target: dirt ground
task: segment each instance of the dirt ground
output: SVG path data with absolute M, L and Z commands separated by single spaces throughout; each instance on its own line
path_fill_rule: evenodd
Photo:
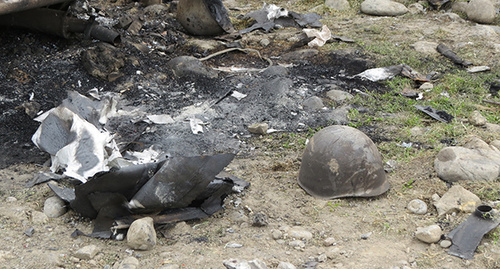
M 375 198 L 354 198 L 322 200 L 311 197 L 298 186 L 297 179 L 303 146 L 285 147 L 276 136 L 255 136 L 244 140 L 244 147 L 228 168 L 230 172 L 250 182 L 251 186 L 242 193 L 229 196 L 225 202 L 225 210 L 203 220 L 183 222 L 170 226 L 157 229 L 157 246 L 149 251 L 134 251 L 129 249 L 125 241 L 104 240 L 85 237 L 71 238 L 71 233 L 76 229 L 89 233 L 92 229 L 92 220 L 83 218 L 71 210 L 61 217 L 53 219 L 40 217 L 45 199 L 54 195 L 45 183 L 28 189 L 24 186 L 37 172 L 49 170 L 43 164 L 49 156 L 38 152 L 29 140 L 37 125 L 33 123 L 25 126 L 21 122 L 30 118 L 20 118 L 18 125 L 25 133 L 14 141 L 12 148 L 22 149 L 29 153 L 23 154 L 18 151 L 2 151 L 2 161 L 7 163 L 0 172 L 0 268 L 108 268 L 130 256 L 137 257 L 142 268 L 223 268 L 222 261 L 234 258 L 247 260 L 260 259 L 270 268 L 276 268 L 280 262 L 289 262 L 300 268 L 313 268 L 304 266 L 311 261 L 319 262 L 315 268 L 460 268 L 500 268 L 500 248 L 498 228 L 483 239 L 473 260 L 465 260 L 450 255 L 438 244 L 427 244 L 416 239 L 414 235 L 417 227 L 439 224 L 446 235 L 466 218 L 466 213 L 439 217 L 431 202 L 431 196 L 435 193 L 442 195 L 448 190 L 447 184 L 438 178 L 433 167 L 435 152 L 425 152 L 407 162 L 403 160 L 388 177 L 391 187 L 387 193 Z M 333 15 L 323 15 L 328 26 L 334 31 L 357 40 L 357 44 L 347 45 L 346 51 L 355 51 L 370 44 L 372 38 L 389 38 L 402 44 L 410 44 L 420 40 L 446 42 L 451 46 L 466 47 L 474 59 L 493 68 L 498 68 L 500 36 L 492 28 L 465 21 L 452 21 L 444 12 L 430 11 L 422 16 L 406 15 L 402 17 L 375 17 L 359 14 L 338 22 Z M 23 48 L 35 43 L 41 51 L 58 53 L 60 59 L 70 60 L 75 55 L 62 55 L 65 47 L 73 47 L 77 44 L 23 31 L 20 38 Z M 311 232 L 314 237 L 299 244 L 286 233 L 290 227 L 300 226 Z M 408 213 L 406 206 L 412 199 L 420 199 L 428 203 L 429 211 L 424 216 Z M 86 245 L 96 245 L 100 252 L 91 260 L 79 260 L 72 255 Z M 27 63 L 17 63 L 7 55 L 1 57 L 10 59 L 8 67 L 0 70 L 1 79 L 14 76 L 20 78 L 21 73 L 4 73 L 16 64 L 22 69 Z M 2 90 L 2 98 L 29 95 L 29 90 L 13 87 Z M 85 72 L 82 68 L 62 70 L 70 84 Z M 267 215 L 268 226 L 260 227 L 252 226 L 253 218 L 258 212 Z M 461 186 L 476 191 L 496 186 L 465 182 Z M 45 93 L 47 109 L 58 104 L 63 97 L 52 97 Z M 15 127 L 2 126 L 2 144 L 9 142 L 5 137 Z M 91 79 L 85 84 L 107 87 L 103 81 Z M 244 1 L 237 1 L 230 6 L 251 9 Z M 482 201 L 487 204 L 497 201 L 500 197 L 491 197 Z M 34 76 L 27 79 L 47 81 L 51 78 Z M 278 42 L 269 49 L 270 54 L 280 48 Z M 8 117 L 11 109 L 6 105 L 2 117 Z M 25 233 L 29 228 L 35 228 L 31 237 Z M 380 126 L 381 132 L 389 130 L 392 126 Z M 9 31 L 3 38 L 15 34 Z M 282 4 L 292 10 L 293 5 Z M 489 134 L 498 139 L 499 134 Z M 261 8 L 255 2 L 253 8 Z M 331 245 L 324 244 L 327 238 Z

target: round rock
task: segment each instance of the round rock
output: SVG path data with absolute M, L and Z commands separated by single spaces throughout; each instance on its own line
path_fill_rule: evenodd
M 150 217 L 146 217 L 141 219 L 135 220 L 131 225 L 127 233 L 127 243 L 132 249 L 139 250 L 149 250 L 153 248 L 156 244 L 156 233 L 154 228 L 153 219 Z
M 397 16 L 402 15 L 408 12 L 408 9 L 403 4 L 396 2 L 388 0 L 365 0 L 361 5 L 361 11 L 366 14 L 372 15 L 385 16 Z
M 416 232 L 415 234 L 416 238 L 426 243 L 435 243 L 439 241 L 441 237 L 442 233 L 442 232 L 441 228 L 437 225 L 429 225 L 431 226 L 423 227 L 418 227 Z
M 298 180 L 299 184 L 306 192 L 315 197 L 325 199 L 332 199 L 342 197 L 370 197 L 379 195 L 385 192 L 389 189 L 389 184 L 386 177 L 381 157 L 374 143 L 362 132 L 352 127 L 335 125 L 323 129 L 314 135 L 310 140 L 303 154 Z
M 66 213 L 67 209 L 64 201 L 59 198 L 55 196 L 54 196 L 47 199 L 44 204 L 44 213 L 50 218 L 56 218 Z
M 480 112 L 476 110 L 472 112 L 469 118 L 469 121 L 472 125 L 477 126 L 484 126 L 487 122 L 486 118 L 483 116 L 482 116 Z
M 427 213 L 427 204 L 423 201 L 419 199 L 415 199 L 411 201 L 410 201 L 407 207 L 410 212 L 416 214 L 423 214 Z
M 490 0 L 471 0 L 467 6 L 466 11 L 467 17 L 471 20 L 480 23 L 490 24 L 495 21 L 496 11 L 495 7 Z

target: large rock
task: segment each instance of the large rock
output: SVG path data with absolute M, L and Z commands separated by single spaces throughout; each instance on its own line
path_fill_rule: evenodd
M 467 6 L 466 11 L 467 17 L 471 20 L 480 23 L 490 24 L 495 21 L 496 11 L 495 7 L 490 0 L 471 0 Z
M 455 185 L 448 190 L 441 198 L 436 200 L 434 204 L 437 210 L 439 216 L 455 212 L 464 212 L 469 213 L 474 211 L 477 206 L 481 203 L 480 199 L 474 194 L 465 189 L 459 185 Z
M 45 201 L 44 206 L 44 213 L 50 218 L 56 218 L 65 214 L 67 210 L 65 202 L 58 197 L 56 196 L 52 196 L 54 197 L 50 197 Z
M 149 250 L 153 248 L 156 244 L 156 233 L 154 228 L 153 219 L 150 217 L 146 217 L 141 219 L 135 220 L 131 225 L 127 233 L 127 243 L 132 249 L 139 250 Z
M 361 11 L 366 14 L 372 15 L 385 16 L 397 16 L 402 15 L 408 12 L 408 9 L 403 4 L 396 2 L 388 0 L 365 0 L 361 5 Z
M 500 174 L 500 152 L 496 147 L 490 146 L 488 144 L 476 137 L 474 137 L 463 147 L 446 147 L 439 152 L 434 163 L 436 172 L 441 179 L 448 182 L 453 182 L 462 180 L 477 181 L 481 180 L 490 181 L 496 180 Z
M 437 225 L 429 225 L 431 226 L 423 227 L 418 227 L 417 230 L 415 234 L 416 238 L 426 243 L 435 243 L 439 241 L 441 237 L 442 233 L 442 229 Z

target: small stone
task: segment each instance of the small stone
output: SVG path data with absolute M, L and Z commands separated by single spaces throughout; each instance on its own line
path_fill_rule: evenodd
M 24 234 L 29 237 L 32 237 L 35 231 L 36 230 L 32 227 L 29 228 L 24 231 Z
M 471 0 L 467 6 L 466 12 L 468 19 L 479 23 L 492 24 L 495 20 L 496 14 L 496 10 L 494 4 L 489 0 Z
M 439 44 L 435 42 L 425 41 L 419 41 L 413 44 L 412 45 L 412 46 L 415 50 L 416 51 L 423 54 L 432 55 L 436 55 L 440 53 L 437 51 L 437 47 Z
M 41 212 L 37 211 L 33 211 L 32 213 L 31 211 L 31 215 L 33 223 L 38 224 L 43 224 L 47 222 L 49 218 L 48 219 L 47 215 Z
M 280 262 L 277 267 L 277 269 L 296 269 L 296 268 L 293 264 L 286 262 Z
M 304 109 L 307 111 L 316 111 L 322 109 L 324 106 L 322 99 L 316 96 L 312 96 L 314 97 L 307 98 L 303 103 Z
M 273 229 L 271 232 L 271 235 L 274 240 L 282 239 L 283 237 L 283 233 L 281 231 Z
M 488 66 L 472 66 L 467 68 L 467 72 L 471 73 L 475 73 L 489 71 L 492 69 Z
M 134 257 L 131 256 L 126 258 L 120 262 L 116 262 L 114 266 L 112 267 L 115 269 L 135 269 L 139 267 L 139 261 Z
M 78 250 L 73 256 L 79 259 L 84 260 L 89 260 L 91 259 L 99 252 L 99 248 L 95 245 L 88 245 Z
M 190 56 L 180 56 L 169 60 L 168 65 L 172 70 L 174 74 L 178 77 L 183 77 L 196 76 L 200 77 L 216 78 L 218 75 L 218 73 L 212 69 L 206 66 L 198 59 L 194 57 Z
M 267 215 L 261 212 L 257 213 L 253 216 L 252 226 L 261 227 L 267 226 L 268 224 L 268 219 Z
M 290 242 L 289 241 L 289 246 L 296 248 L 303 248 L 305 247 L 305 243 L 301 240 L 294 240 Z
M 442 232 L 441 228 L 437 225 L 430 225 L 432 226 L 422 227 L 418 227 L 416 232 L 415 234 L 416 238 L 422 241 L 422 242 L 429 243 L 429 244 L 438 242 L 441 238 Z
M 429 82 L 426 82 L 422 84 L 419 88 L 419 90 L 423 91 L 427 91 L 432 90 L 434 86 L 433 85 L 433 84 Z
M 351 8 L 349 2 L 346 0 L 325 0 L 325 6 L 334 10 L 342 11 L 347 10 Z
M 482 116 L 480 112 L 476 110 L 472 112 L 469 118 L 469 122 L 474 125 L 477 126 L 484 126 L 487 122 L 486 118 L 483 116 Z
M 237 259 L 229 259 L 223 261 L 223 265 L 228 269 L 266 269 L 268 268 L 262 260 L 256 259 L 249 261 Z
M 326 254 L 322 254 L 318 256 L 317 261 L 322 263 L 327 261 L 327 259 L 328 259 Z
M 331 237 L 329 237 L 325 239 L 323 243 L 324 246 L 332 246 L 336 244 L 336 242 L 335 238 Z
M 156 232 L 154 228 L 153 219 L 150 217 L 146 217 L 141 219 L 136 220 L 131 224 L 129 229 L 127 233 L 127 243 L 132 249 L 139 250 L 149 250 L 153 248 L 156 244 Z
M 371 15 L 386 16 L 397 16 L 402 15 L 408 12 L 408 9 L 402 4 L 394 1 L 386 0 L 366 0 L 361 3 L 361 12 Z
M 270 40 L 266 38 L 265 38 L 261 40 L 260 39 L 259 43 L 262 47 L 266 47 L 270 44 Z
M 267 133 L 269 126 L 267 123 L 256 123 L 249 126 L 248 127 L 248 131 L 255 134 L 267 134 Z
M 288 233 L 289 237 L 297 239 L 306 240 L 311 240 L 313 236 L 311 232 L 306 229 L 302 227 L 296 226 L 294 226 L 288 230 Z
M 372 232 L 368 232 L 370 233 L 366 233 L 361 235 L 361 239 L 366 240 L 372 235 Z
M 435 193 L 431 195 L 431 198 L 433 202 L 437 202 L 439 201 L 441 197 L 436 193 Z
M 443 248 L 447 248 L 451 246 L 452 244 L 453 243 L 449 240 L 443 240 L 440 242 L 440 246 Z
M 6 202 L 10 202 L 9 203 L 17 201 L 17 198 L 11 196 L 6 198 Z
M 57 196 L 52 196 L 54 197 L 50 197 L 45 201 L 44 206 L 44 213 L 50 218 L 56 218 L 66 213 L 67 209 L 65 202 Z
M 411 213 L 418 214 L 426 214 L 427 212 L 427 204 L 423 201 L 419 199 L 415 199 L 411 201 L 410 201 L 407 207 L 407 208 Z
M 331 90 L 326 93 L 326 96 L 336 102 L 342 102 L 346 100 L 352 99 L 353 97 L 350 93 L 340 90 Z

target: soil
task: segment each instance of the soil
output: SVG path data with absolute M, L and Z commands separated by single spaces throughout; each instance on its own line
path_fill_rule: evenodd
M 137 35 L 131 35 L 121 28 L 122 42 L 118 47 L 124 62 L 117 79 L 110 81 L 90 75 L 81 62 L 82 52 L 95 48 L 97 43 L 78 37 L 64 39 L 25 30 L 5 28 L 0 33 L 0 139 L 2 150 L 0 157 L 0 268 L 109 268 L 129 256 L 135 256 L 143 268 L 223 268 L 222 261 L 235 258 L 247 260 L 260 259 L 270 268 L 276 268 L 280 262 L 289 262 L 300 268 L 312 261 L 320 261 L 315 268 L 491 268 L 500 268 L 500 247 L 498 243 L 498 229 L 484 238 L 473 260 L 464 260 L 447 254 L 447 249 L 417 240 L 414 235 L 416 228 L 438 223 L 446 234 L 466 218 L 466 213 L 439 217 L 430 199 L 433 194 L 443 195 L 450 187 L 436 176 L 433 165 L 435 153 L 428 151 L 407 162 L 402 162 L 387 176 L 392 188 L 380 197 L 321 200 L 307 195 L 296 182 L 304 145 L 285 145 L 285 139 L 297 132 L 297 120 L 289 116 L 291 111 L 300 111 L 298 104 L 274 110 L 276 103 L 261 94 L 259 87 L 270 81 L 257 74 L 222 74 L 216 79 L 195 77 L 177 78 L 166 65 L 167 61 L 178 55 L 207 56 L 212 52 L 188 45 L 193 38 L 183 32 L 167 9 L 146 14 L 141 4 L 126 0 L 113 2 L 89 1 L 102 14 L 115 19 L 125 12 L 145 16 L 143 28 Z M 59 218 L 40 220 L 44 201 L 53 194 L 45 183 L 28 188 L 24 185 L 38 172 L 49 170 L 45 163 L 51 157 L 34 146 L 30 139 L 40 123 L 33 121 L 38 111 L 46 111 L 60 104 L 69 89 L 85 94 L 92 87 L 121 94 L 125 106 L 141 107 L 151 113 L 168 111 L 177 116 L 181 108 L 206 101 L 221 100 L 228 103 L 226 95 L 238 83 L 245 85 L 250 98 L 242 103 L 260 113 L 245 120 L 238 114 L 212 119 L 211 125 L 221 122 L 223 131 L 207 128 L 206 137 L 187 135 L 190 130 L 144 125 L 128 125 L 124 129 L 142 132 L 149 127 L 147 135 L 126 137 L 127 141 L 135 141 L 133 149 L 138 150 L 157 144 L 170 154 L 207 154 L 225 150 L 239 152 L 236 158 L 228 167 L 228 171 L 250 182 L 250 188 L 225 199 L 225 209 L 206 219 L 179 223 L 157 229 L 157 246 L 149 251 L 134 251 L 129 249 L 126 242 L 69 236 L 76 229 L 89 233 L 92 229 L 92 220 L 83 218 L 71 210 Z M 340 51 L 329 52 L 321 49 L 319 56 L 295 61 L 287 76 L 294 90 L 303 87 L 311 90 L 303 98 L 315 94 L 323 97 L 328 88 L 325 84 L 336 84 L 343 90 L 356 94 L 355 90 L 384 92 L 385 86 L 345 77 L 375 66 L 377 60 L 369 57 L 361 44 L 369 44 L 377 29 L 382 29 L 383 36 L 405 44 L 435 35 L 452 47 L 468 47 L 474 51 L 473 59 L 494 69 L 500 67 L 498 58 L 498 34 L 472 23 L 451 21 L 440 11 L 428 11 L 424 16 L 374 17 L 358 14 L 346 20 L 335 21 L 332 14 L 322 14 L 332 29 L 359 41 Z M 296 29 L 284 29 L 269 34 L 251 33 L 240 42 L 257 49 L 277 63 L 290 64 L 278 58 L 294 43 L 285 39 L 301 32 Z M 213 67 L 240 65 L 263 69 L 267 64 L 252 54 L 234 53 L 208 60 L 206 64 Z M 276 135 L 251 135 L 246 127 L 256 121 L 264 121 L 280 127 L 283 132 Z M 391 141 L 391 126 L 366 126 L 361 129 L 376 143 Z M 303 227 L 314 235 L 304 246 L 293 246 L 294 239 L 287 236 L 286 231 L 293 226 Z M 330 124 L 329 120 L 312 113 L 304 113 L 300 119 L 307 126 L 302 132 Z M 421 199 L 429 205 L 429 212 L 423 216 L 408 213 L 406 207 L 412 199 Z M 98 245 L 99 253 L 90 260 L 79 260 L 72 255 L 86 245 Z M 231 9 L 230 15 L 234 16 L 261 7 L 245 5 L 246 1 L 227 4 L 240 10 Z M 172 133 L 186 140 L 180 145 L 174 145 L 162 138 Z M 252 226 L 254 216 L 263 214 L 267 216 L 267 226 Z M 465 182 L 469 189 L 487 191 L 491 186 Z M 266 37 L 274 41 L 266 48 L 259 47 L 259 40 Z M 145 53 L 137 48 L 155 47 L 153 52 Z M 222 147 L 209 144 L 219 141 L 229 141 Z M 482 201 L 488 203 L 498 200 L 498 195 Z M 224 136 L 216 139 L 209 135 L 219 132 Z M 29 237 L 25 231 L 34 227 L 34 233 Z M 326 238 L 334 242 L 325 246 Z

